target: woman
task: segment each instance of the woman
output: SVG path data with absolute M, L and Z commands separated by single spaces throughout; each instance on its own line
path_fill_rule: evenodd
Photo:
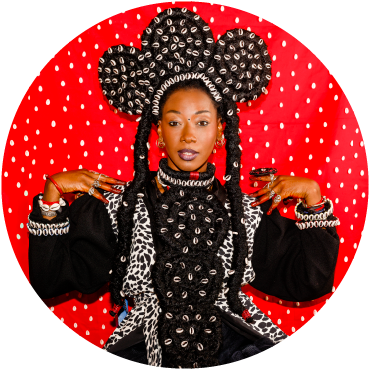
M 135 298 L 135 306 L 117 328 L 105 344 L 105 349 L 120 356 L 156 366 L 181 367 L 203 367 L 232 362 L 260 352 L 284 339 L 286 335 L 241 292 L 240 287 L 249 283 L 263 292 L 291 301 L 311 300 L 331 291 L 339 243 L 330 201 L 323 200 L 317 183 L 310 179 L 287 176 L 259 176 L 250 178 L 257 187 L 261 181 L 268 185 L 249 196 L 241 192 L 239 185 L 241 154 L 236 101 L 243 102 L 264 93 L 270 77 L 270 60 L 263 40 L 251 32 L 239 29 L 228 31 L 214 44 L 209 27 L 199 16 L 185 9 L 173 8 L 164 11 L 154 18 L 142 36 L 143 51 L 121 45 L 109 49 L 100 60 L 99 78 L 109 103 L 124 112 L 141 114 L 134 150 L 135 179 L 128 183 L 84 170 L 54 174 L 46 183 L 43 196 L 36 196 L 30 219 L 30 280 L 40 297 L 47 298 L 75 289 L 85 293 L 92 293 L 109 281 L 116 315 L 128 296 Z M 157 123 L 158 146 L 166 149 L 167 157 L 160 160 L 158 171 L 149 171 L 147 143 L 152 121 Z M 214 147 L 224 145 L 222 122 L 226 122 L 224 131 L 227 151 L 225 187 L 214 177 L 215 167 L 207 161 Z M 320 219 L 320 222 L 301 222 L 296 226 L 294 221 L 283 218 L 275 208 L 282 199 L 288 197 L 304 199 L 295 212 L 303 221 Z M 74 191 L 87 192 L 90 196 L 81 196 L 69 207 L 58 196 Z

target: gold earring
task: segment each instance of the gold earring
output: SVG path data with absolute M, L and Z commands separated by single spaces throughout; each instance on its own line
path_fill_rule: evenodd
M 216 144 L 217 148 L 220 148 L 224 145 L 225 141 L 223 137 L 221 140 L 217 140 L 215 144 Z
M 159 142 L 157 138 L 156 143 L 157 147 L 161 148 L 161 149 L 165 147 L 165 143 L 164 142 L 162 137 L 160 141 Z

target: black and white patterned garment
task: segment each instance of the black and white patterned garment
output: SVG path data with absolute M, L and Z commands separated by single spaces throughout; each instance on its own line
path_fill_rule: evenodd
M 140 326 L 144 325 L 145 342 L 147 350 L 148 364 L 154 366 L 162 366 L 162 352 L 158 339 L 158 331 L 157 322 L 158 316 L 161 311 L 151 280 L 151 271 L 154 264 L 156 254 L 152 236 L 149 214 L 146 206 L 142 198 L 138 198 L 134 214 L 134 236 L 131 247 L 130 260 L 126 276 L 124 277 L 122 290 L 127 295 L 135 298 L 135 306 L 112 334 L 104 346 L 106 350 Z M 222 289 L 215 304 L 218 308 L 239 320 L 241 325 L 253 330 L 268 337 L 276 344 L 287 337 L 271 320 L 256 307 L 244 293 L 240 292 L 239 297 L 243 305 L 253 317 L 254 323 L 247 323 L 241 316 L 234 313 L 229 308 L 225 294 L 228 290 L 227 285 L 233 252 L 233 236 L 230 224 L 230 228 L 222 246 L 218 249 L 218 255 L 221 257 L 225 273 Z M 243 205 L 246 222 L 245 221 L 249 250 L 242 285 L 246 284 L 254 279 L 255 274 L 251 262 L 253 250 L 253 238 L 262 216 L 262 210 L 258 207 L 249 206 L 255 199 L 243 193 Z M 121 203 L 122 194 L 116 194 L 105 192 L 104 196 L 110 201 L 106 206 L 111 220 L 114 233 L 118 236 L 117 219 L 117 211 Z M 225 209 L 230 210 L 230 202 L 226 198 Z M 127 187 L 128 183 L 124 186 L 114 186 L 123 190 Z

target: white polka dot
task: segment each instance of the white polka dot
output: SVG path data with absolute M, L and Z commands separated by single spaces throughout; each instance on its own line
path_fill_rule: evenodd
M 280 73 L 279 70 L 276 74 L 276 77 L 280 77 Z
M 269 142 L 266 142 L 265 145 L 267 147 L 269 147 Z
M 294 56 L 295 61 L 296 60 L 298 59 L 298 55 L 296 53 Z
M 214 18 L 212 16 L 210 19 L 211 24 L 212 23 L 214 22 Z
M 306 167 L 304 171 L 306 173 L 308 173 L 308 169 Z
M 301 321 L 304 321 L 305 319 L 302 315 L 301 317 Z
M 314 89 L 316 88 L 316 84 L 314 83 L 313 82 L 311 86 L 313 90 Z
M 295 77 L 293 76 L 295 76 L 295 72 L 293 70 L 291 73 L 291 76 Z
M 102 165 L 100 164 L 98 164 L 98 169 L 101 169 L 102 167 Z
M 333 89 L 333 84 L 331 82 L 329 85 L 330 90 L 332 87 Z
M 89 321 L 93 321 L 93 317 L 91 315 L 89 318 Z
M 293 156 L 290 156 L 289 159 L 289 161 L 293 161 Z
M 346 129 L 346 125 L 342 125 L 342 129 Z
M 73 311 L 76 311 L 77 307 L 76 309 L 76 306 L 73 306 L 72 310 L 73 308 Z
M 365 198 L 366 194 L 363 192 L 362 194 L 362 198 Z
M 88 152 L 86 150 L 84 153 L 85 158 L 86 157 L 88 156 Z
M 309 104 L 310 102 L 310 98 L 307 98 L 306 102 Z
M 335 200 L 336 205 L 337 204 L 339 203 L 339 199 L 337 197 Z
M 354 243 L 354 249 L 357 249 L 357 243 Z
M 311 153 L 308 158 L 309 158 L 310 161 L 313 157 Z
M 295 118 L 298 119 L 299 117 L 299 113 L 295 113 Z
M 288 139 L 287 144 L 290 145 L 292 144 L 292 140 L 290 139 Z
M 12 160 L 13 164 L 16 160 L 14 156 L 13 156 L 11 160 Z
M 263 110 L 260 110 L 260 114 L 262 115 L 263 114 Z
M 280 91 L 283 92 L 284 90 L 284 88 L 282 87 L 280 87 Z
M 290 310 L 288 308 L 287 313 L 288 314 L 290 314 Z
M 87 65 L 87 69 L 91 69 L 91 64 L 89 62 Z
M 329 163 L 330 161 L 330 157 L 326 157 L 326 162 Z
M 330 188 L 331 186 L 331 184 L 329 183 L 327 183 L 327 188 Z
M 26 189 L 24 192 L 24 196 L 28 196 L 28 191 Z
M 239 18 L 237 16 L 235 19 L 235 23 L 239 23 Z
M 364 142 L 362 140 L 360 143 L 361 148 L 362 147 L 364 146 Z
M 103 156 L 104 154 L 103 150 L 102 152 L 101 150 L 100 155 Z
M 96 43 L 94 47 L 96 48 L 94 49 L 96 49 L 100 48 L 99 47 L 98 43 L 97 45 Z
M 328 123 L 327 125 L 327 122 L 324 122 L 323 125 L 325 127 L 327 127 Z
M 103 105 L 100 104 L 99 107 L 100 111 L 101 110 L 103 109 Z
M 293 326 L 292 329 L 293 334 L 296 330 Z
M 268 125 L 265 125 L 264 127 L 264 131 L 267 131 L 268 129 Z
M 275 61 L 276 61 L 277 58 L 276 55 L 273 55 L 272 60 Z
M 52 158 L 50 161 L 50 164 L 53 164 L 54 162 L 54 160 Z
M 321 137 L 320 140 L 321 145 L 324 141 Z
M 72 124 L 70 124 L 69 127 L 70 131 L 73 127 Z
M 291 171 L 290 176 L 295 176 L 294 172 L 292 172 Z
M 126 156 L 125 155 L 124 161 L 128 162 L 126 161 L 128 161 L 128 157 Z
M 259 155 L 257 152 L 255 155 L 255 159 L 258 159 Z
M 14 141 L 12 140 L 10 140 L 10 145 L 13 146 L 14 145 Z
M 345 108 L 345 113 L 348 114 L 349 113 L 349 109 L 347 108 Z
M 83 80 L 80 76 L 79 81 L 81 84 L 83 81 Z
M 354 156 L 354 158 L 358 158 L 358 153 L 355 153 Z
M 308 69 L 311 69 L 312 68 L 312 64 L 310 62 L 308 65 Z
M 78 324 L 77 326 L 77 323 L 74 323 L 74 328 L 77 328 Z
M 120 175 L 121 175 L 121 170 L 117 170 L 117 174 Z
M 284 41 L 286 40 L 282 41 L 282 46 L 285 47 L 286 45 L 286 41 Z
M 284 128 L 284 124 L 282 123 L 280 123 L 280 129 L 283 129 Z
M 58 65 L 55 66 L 55 71 L 58 71 L 59 69 Z
M 98 141 L 101 143 L 103 140 L 104 139 L 100 136 L 99 135 Z
M 295 86 L 295 90 L 298 91 L 299 89 L 299 85 L 297 83 Z
M 344 184 L 342 182 L 340 185 L 340 188 L 343 188 L 344 186 Z
M 84 104 L 81 104 L 81 109 L 84 109 Z
M 320 170 L 318 170 L 318 175 L 322 175 L 322 171 Z
M 65 113 L 67 110 L 67 109 L 64 105 L 63 110 Z
M 221 6 L 220 10 L 223 12 L 224 10 L 224 6 Z
M 107 309 L 105 307 L 103 310 L 104 315 L 106 312 L 107 314 Z
M 52 148 L 52 143 L 49 143 L 49 148 Z
M 73 67 L 73 63 L 70 63 L 69 66 L 72 70 Z
M 91 90 L 89 90 L 88 93 L 90 96 L 92 94 Z
M 272 159 L 272 164 L 276 163 L 275 162 L 275 159 L 273 157 Z
M 197 9 L 194 5 L 193 10 L 194 13 L 195 11 L 196 13 Z
M 358 189 L 358 185 L 356 183 L 354 186 L 355 191 L 356 190 Z
M 38 107 L 36 105 L 34 108 L 35 111 L 38 111 Z
M 269 32 L 267 36 L 269 37 L 267 38 L 271 38 L 272 36 L 270 32 Z
M 346 256 L 345 255 L 344 262 L 348 262 L 348 257 Z
M 338 100 L 338 95 L 335 95 L 334 98 L 335 101 Z
M 337 167 L 335 167 L 335 172 L 338 173 L 339 172 L 339 168 Z
M 84 146 L 85 142 L 84 144 L 84 140 L 81 140 L 80 143 L 81 146 Z
M 361 177 L 362 176 L 364 176 L 364 171 L 362 169 L 360 172 Z
M 61 86 L 65 86 L 65 82 L 63 81 L 61 81 Z

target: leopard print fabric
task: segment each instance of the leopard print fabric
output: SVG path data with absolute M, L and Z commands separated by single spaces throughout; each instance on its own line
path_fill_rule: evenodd
M 133 242 L 131 246 L 130 261 L 126 275 L 123 281 L 123 290 L 125 294 L 134 297 L 136 304 L 105 344 L 104 349 L 108 349 L 112 345 L 138 327 L 143 324 L 146 344 L 148 363 L 154 366 L 161 366 L 162 360 L 162 350 L 158 338 L 158 317 L 161 310 L 152 284 L 151 273 L 155 260 L 156 254 L 152 236 L 149 214 L 144 202 L 141 198 L 138 198 L 134 214 Z M 221 258 L 225 273 L 221 291 L 215 305 L 223 311 L 227 312 L 239 320 L 241 324 L 268 337 L 276 343 L 286 338 L 286 334 L 282 331 L 247 298 L 241 291 L 239 297 L 243 305 L 253 317 L 254 322 L 250 324 L 245 322 L 243 318 L 230 310 L 226 299 L 227 285 L 233 254 L 233 235 L 230 227 L 222 246 L 218 249 L 218 254 Z M 243 204 L 246 222 L 245 221 L 249 249 L 242 285 L 246 284 L 254 279 L 255 274 L 251 262 L 253 250 L 254 235 L 262 216 L 262 210 L 258 207 L 250 207 L 255 199 L 243 193 Z M 112 228 L 116 236 L 118 235 L 117 218 L 117 212 L 122 200 L 122 194 L 116 194 L 105 192 L 104 196 L 110 201 L 106 206 L 112 224 Z M 226 198 L 225 208 L 230 211 L 230 202 Z M 114 186 L 123 190 L 127 187 L 128 183 L 124 186 Z

